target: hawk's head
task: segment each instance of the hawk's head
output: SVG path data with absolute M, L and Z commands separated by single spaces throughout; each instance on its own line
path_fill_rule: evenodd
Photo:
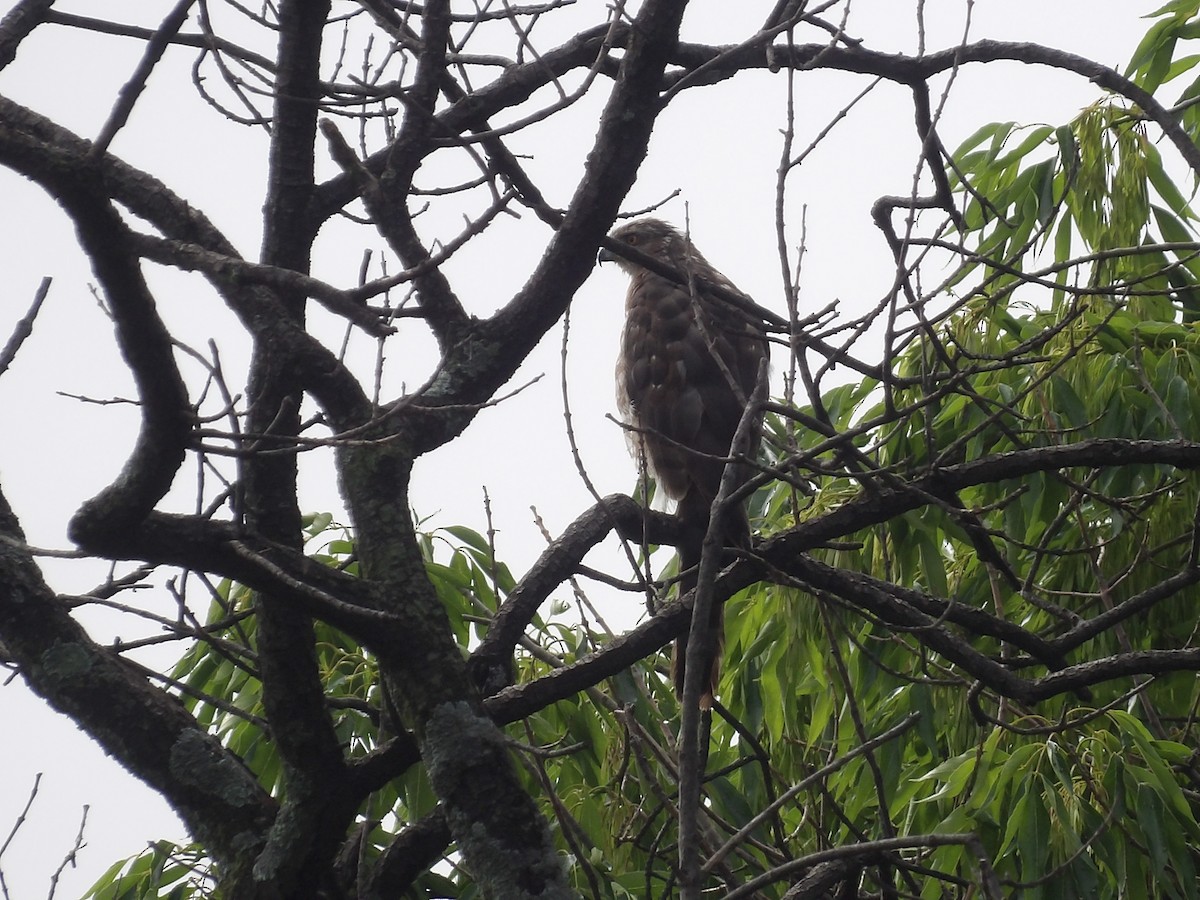
M 698 255 L 686 237 L 671 225 L 657 218 L 644 218 L 629 222 L 613 230 L 609 236 L 611 240 L 626 245 L 675 267 L 682 268 L 689 257 L 695 259 Z M 598 262 L 614 261 L 630 275 L 642 267 L 603 247 L 598 254 Z

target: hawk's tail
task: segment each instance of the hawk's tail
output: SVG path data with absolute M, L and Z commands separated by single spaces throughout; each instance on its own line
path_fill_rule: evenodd
M 693 491 L 680 501 L 678 511 L 681 533 L 678 549 L 680 575 L 679 596 L 684 595 L 695 588 L 711 504 Z M 724 641 L 724 603 L 714 602 L 710 609 L 708 626 L 715 634 L 714 651 L 710 665 L 708 682 L 699 699 L 699 708 L 711 709 L 719 681 Z M 737 505 L 725 509 L 723 528 L 726 546 L 746 548 L 750 545 L 749 524 L 744 507 Z M 690 623 L 676 639 L 672 650 L 671 673 L 677 697 L 682 698 L 684 687 L 685 669 Z

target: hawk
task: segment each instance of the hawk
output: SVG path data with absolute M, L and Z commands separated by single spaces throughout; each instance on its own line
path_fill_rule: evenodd
M 741 293 L 697 251 L 686 235 L 660 219 L 644 218 L 620 226 L 609 235 L 612 240 L 635 249 L 673 268 L 685 282 L 679 283 L 604 248 L 599 252 L 598 261 L 615 261 L 630 276 L 624 332 L 616 371 L 618 406 L 626 422 L 634 427 L 632 443 L 664 492 L 676 502 L 679 531 L 680 596 L 693 588 L 713 501 L 717 495 L 735 434 L 753 391 L 768 348 L 760 328 L 745 313 L 713 294 L 712 286 Z M 748 548 L 751 539 L 744 503 L 724 509 L 721 529 L 727 547 Z M 700 700 L 701 708 L 710 709 L 719 676 L 723 608 L 715 603 L 711 623 L 718 636 L 718 650 L 712 662 L 709 683 Z M 682 696 L 687 633 L 676 639 L 671 666 L 677 696 Z M 746 456 L 752 459 L 758 450 L 760 422 L 756 422 Z M 749 466 L 738 463 L 738 486 L 753 474 Z

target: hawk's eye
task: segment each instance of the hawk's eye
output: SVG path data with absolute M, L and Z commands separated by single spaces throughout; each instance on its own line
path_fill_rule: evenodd
M 639 235 L 635 234 L 630 234 L 625 237 L 626 243 L 632 246 L 636 246 L 639 242 Z

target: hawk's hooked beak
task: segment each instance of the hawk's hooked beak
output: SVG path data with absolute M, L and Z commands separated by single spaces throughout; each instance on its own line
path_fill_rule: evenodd
M 620 258 L 605 247 L 601 247 L 598 252 L 597 257 L 597 262 L 601 264 L 608 262 L 617 262 Z

